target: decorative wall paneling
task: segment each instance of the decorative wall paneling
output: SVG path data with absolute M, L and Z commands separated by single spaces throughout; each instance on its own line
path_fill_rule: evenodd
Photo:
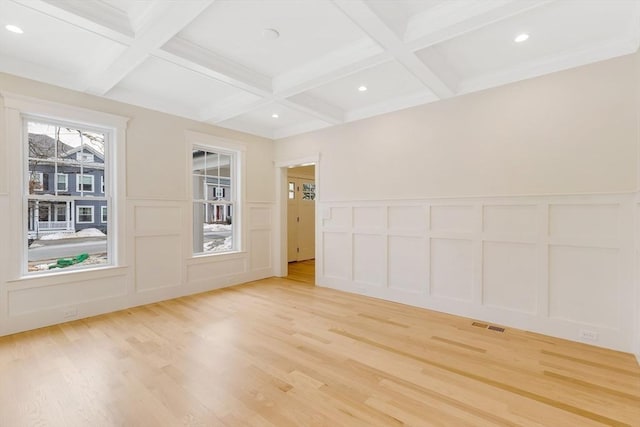
M 273 276 L 273 218 L 274 202 L 249 202 L 244 205 L 245 232 L 243 250 L 237 253 L 213 256 L 191 257 L 190 202 L 181 200 L 128 199 L 127 201 L 126 225 L 126 265 L 117 268 L 65 273 L 8 281 L 4 271 L 0 271 L 0 279 L 7 284 L 0 288 L 0 335 L 32 329 L 39 327 L 126 308 Z M 7 213 L 8 198 L 0 195 L 0 213 Z M 0 242 L 0 255 L 3 260 L 10 249 L 5 242 Z
M 502 197 L 357 202 L 319 202 L 320 222 L 319 250 L 324 258 L 318 264 L 320 285 L 501 324 L 601 346 L 637 353 L 640 325 L 635 312 L 638 303 L 634 281 L 639 262 L 634 252 L 635 239 L 633 232 L 635 219 L 640 219 L 640 210 L 633 194 L 618 195 Z

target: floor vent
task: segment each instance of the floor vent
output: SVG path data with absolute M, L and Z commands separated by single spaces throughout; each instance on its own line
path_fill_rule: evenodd
M 488 329 L 494 331 L 500 332 L 504 332 L 505 328 L 497 326 L 485 324 L 486 323 L 476 322 L 472 322 L 472 326 L 479 327 L 484 329 Z

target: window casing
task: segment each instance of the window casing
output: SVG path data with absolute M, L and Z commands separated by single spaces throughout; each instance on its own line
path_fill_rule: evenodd
M 56 187 L 59 192 L 67 192 L 68 190 L 68 174 L 64 173 L 57 173 L 56 176 Z
M 93 175 L 77 174 L 76 177 L 76 191 L 79 193 L 83 192 L 92 193 L 94 192 L 94 184 L 95 178 Z
M 237 219 L 239 187 L 238 183 L 239 153 L 231 150 L 214 147 L 193 146 L 191 160 L 192 182 L 193 216 L 193 255 L 229 253 L 240 250 L 238 223 Z
M 107 208 L 112 202 L 108 179 L 109 167 L 109 144 L 113 130 L 96 128 L 80 124 L 52 120 L 40 117 L 23 116 L 23 134 L 25 158 L 25 168 L 29 171 L 27 184 L 23 188 L 25 231 L 23 238 L 26 243 L 26 274 L 98 267 L 112 264 L 112 241 L 109 237 L 109 223 L 98 220 L 95 215 L 97 208 Z M 69 253 L 78 254 L 88 252 L 92 261 L 62 268 L 55 267 L 60 259 L 70 257 Z M 88 234 L 98 243 L 85 248 L 66 246 L 83 242 L 74 235 L 85 228 L 97 228 Z M 98 196 L 94 195 L 96 177 L 105 181 L 105 193 Z M 49 251 L 43 252 L 41 240 L 47 240 Z M 75 177 L 75 186 L 69 184 L 69 176 Z M 49 240 L 57 240 L 53 245 Z
M 100 211 L 101 219 L 101 223 L 106 223 L 108 222 L 107 211 L 107 207 L 105 206 L 101 206 L 101 213 Z
M 76 206 L 77 211 L 76 216 L 78 224 L 85 224 L 94 222 L 94 206 Z

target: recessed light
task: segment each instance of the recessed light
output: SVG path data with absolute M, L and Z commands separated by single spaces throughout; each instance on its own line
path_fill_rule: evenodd
M 514 40 L 516 43 L 520 43 L 526 41 L 529 37 L 530 36 L 526 33 L 521 33 L 514 38 Z
M 367 91 L 367 87 L 363 85 L 359 87 L 358 90 L 358 91 L 362 92 Z
M 279 115 L 276 113 L 275 113 L 270 117 L 275 118 L 279 118 Z
M 280 33 L 276 29 L 270 28 L 266 28 L 268 29 L 264 29 L 262 33 L 262 37 L 267 40 L 274 40 L 279 38 L 280 37 Z
M 6 30 L 18 34 L 23 34 L 24 32 L 21 28 L 15 25 L 12 25 L 10 24 L 5 26 Z

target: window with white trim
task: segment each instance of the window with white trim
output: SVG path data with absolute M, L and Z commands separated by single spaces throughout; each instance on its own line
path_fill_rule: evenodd
M 239 245 L 236 237 L 239 233 L 235 228 L 234 215 L 237 209 L 238 198 L 237 167 L 239 153 L 230 150 L 210 147 L 194 147 L 192 151 L 193 215 L 194 226 L 193 231 L 193 254 L 223 253 L 239 250 Z
M 64 173 L 57 173 L 56 176 L 56 187 L 59 192 L 67 192 L 68 190 L 68 174 Z
M 108 222 L 107 211 L 107 206 L 101 206 L 101 223 L 106 223 Z
M 109 153 L 109 142 L 114 130 L 95 128 L 79 124 L 28 116 L 24 118 L 26 160 L 25 167 L 29 171 L 29 180 L 24 191 L 26 225 L 24 238 L 27 243 L 27 272 L 75 269 L 86 267 L 95 267 L 110 264 L 111 245 L 106 224 L 101 224 L 98 230 L 90 225 L 98 222 L 95 216 L 96 205 L 107 207 L 111 203 L 110 188 L 106 184 L 105 195 L 94 195 L 96 176 L 108 173 Z M 69 176 L 75 177 L 75 192 L 69 192 Z M 85 235 L 94 238 L 91 245 L 83 246 Z M 55 185 L 47 186 L 46 176 L 55 177 Z M 80 256 L 86 253 L 89 257 Z M 37 185 L 38 179 L 42 185 Z
M 77 223 L 79 224 L 94 223 L 94 206 L 77 206 L 76 209 L 77 209 L 76 213 Z
M 93 175 L 77 174 L 76 177 L 76 191 L 79 193 L 87 192 L 88 193 L 94 193 L 94 181 L 95 177 Z

